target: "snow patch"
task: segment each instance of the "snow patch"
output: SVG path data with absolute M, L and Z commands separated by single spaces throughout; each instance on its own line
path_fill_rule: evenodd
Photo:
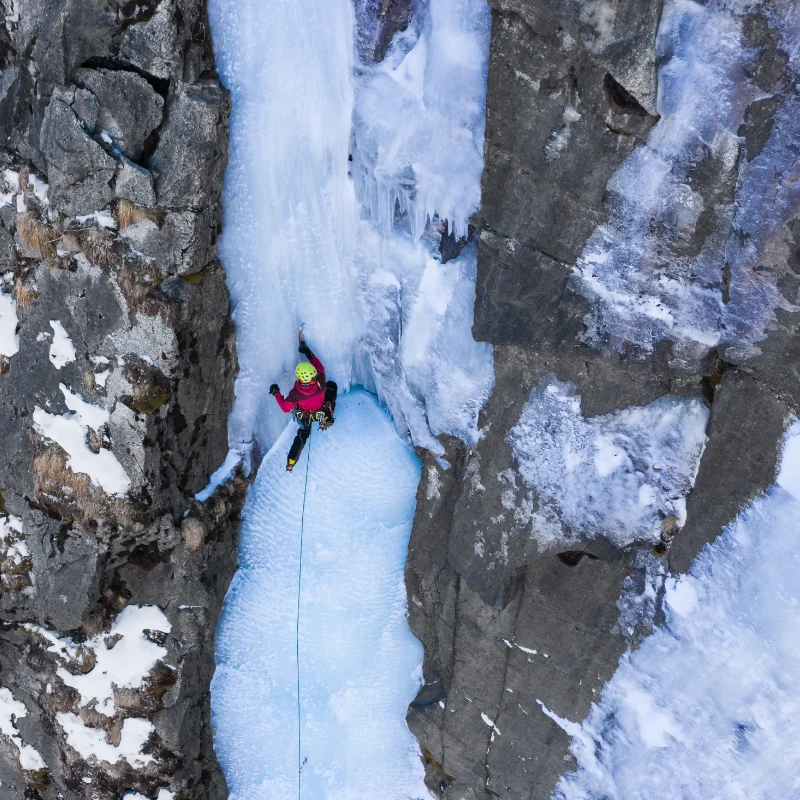
M 80 705 L 85 707 L 91 705 L 100 713 L 110 717 L 117 713 L 114 698 L 114 688 L 142 688 L 152 668 L 167 655 L 167 650 L 149 639 L 144 632 L 148 630 L 170 633 L 171 624 L 163 612 L 155 606 L 127 606 L 117 617 L 110 630 L 94 637 L 82 646 L 94 652 L 96 663 L 92 670 L 84 674 L 74 675 L 62 668 L 57 669 L 57 674 L 65 684 L 74 688 L 81 694 Z M 121 637 L 110 648 L 108 643 L 114 641 L 117 637 Z
M 73 472 L 86 474 L 95 486 L 100 486 L 107 494 L 123 496 L 131 486 L 129 477 L 111 450 L 102 448 L 96 453 L 85 443 L 89 427 L 97 431 L 110 420 L 108 411 L 88 403 L 79 395 L 73 393 L 61 383 L 60 388 L 71 414 L 59 415 L 50 414 L 36 405 L 33 416 L 34 430 L 40 435 L 60 445 L 68 455 L 67 465 Z
M 171 625 L 164 613 L 156 606 L 127 606 L 117 617 L 109 631 L 99 634 L 80 645 L 37 626 L 26 624 L 25 628 L 45 641 L 47 650 L 69 662 L 92 656 L 95 665 L 87 672 L 77 675 L 60 666 L 56 673 L 63 683 L 77 690 L 81 696 L 77 703 L 81 709 L 90 709 L 107 717 L 113 717 L 120 711 L 114 699 L 115 689 L 143 689 L 153 667 L 166 656 L 168 650 L 149 639 L 145 632 L 170 633 Z M 68 745 L 84 757 L 114 764 L 122 758 L 133 766 L 143 766 L 152 762 L 153 756 L 140 752 L 156 728 L 148 719 L 130 717 L 123 720 L 119 745 L 108 744 L 106 729 L 87 727 L 76 713 L 64 712 L 56 715 L 57 721 L 64 731 Z
M 26 717 L 28 713 L 24 704 L 16 700 L 8 688 L 2 687 L 0 691 L 0 733 L 9 740 L 16 750 L 20 769 L 27 771 L 38 771 L 46 768 L 46 764 L 37 750 L 23 741 L 16 726 L 17 720 Z
M 122 722 L 119 745 L 108 744 L 106 731 L 101 728 L 91 728 L 83 724 L 81 717 L 68 712 L 56 713 L 57 722 L 65 732 L 67 745 L 89 761 L 96 760 L 114 765 L 120 760 L 125 760 L 132 766 L 145 766 L 154 761 L 154 756 L 140 752 L 155 730 L 155 726 L 148 720 L 139 718 L 127 718 Z
M 17 305 L 15 299 L 9 294 L 0 289 L 0 356 L 10 357 L 15 355 L 19 350 L 19 338 L 17 332 L 18 323 L 17 310 Z
M 51 320 L 50 325 L 53 330 L 53 341 L 51 344 L 49 352 L 50 361 L 56 369 L 60 369 L 68 363 L 76 361 L 76 351 L 72 342 L 71 338 L 67 333 L 60 321 L 56 320 Z
M 532 514 L 533 534 L 544 547 L 570 538 L 606 536 L 619 547 L 637 540 L 658 541 L 663 517 L 681 514 L 681 503 L 692 488 L 706 440 L 705 432 L 709 411 L 698 398 L 663 397 L 647 406 L 630 408 L 606 415 L 586 419 L 581 413 L 581 402 L 572 385 L 548 376 L 533 390 L 518 422 L 507 435 L 523 482 L 538 494 L 539 506 Z

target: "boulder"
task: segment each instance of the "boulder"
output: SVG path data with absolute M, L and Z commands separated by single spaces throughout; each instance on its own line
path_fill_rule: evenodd
M 114 147 L 131 160 L 137 161 L 141 158 L 147 138 L 161 123 L 163 116 L 164 100 L 144 78 L 134 72 L 125 70 L 91 69 L 84 68 L 77 71 L 73 79 L 78 86 L 92 93 L 97 99 L 99 106 L 96 124 L 98 134 L 106 133 L 110 137 Z
M 49 199 L 54 208 L 70 216 L 89 214 L 106 206 L 115 196 L 110 184 L 118 167 L 115 159 L 106 152 L 101 145 L 88 135 L 83 122 L 72 107 L 75 100 L 75 87 L 55 90 L 45 113 L 41 134 L 41 150 L 46 160 L 49 183 Z M 79 107 L 85 112 L 85 106 L 82 101 Z

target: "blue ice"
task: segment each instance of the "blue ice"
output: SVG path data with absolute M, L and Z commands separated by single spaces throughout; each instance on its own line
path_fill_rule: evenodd
M 423 648 L 408 629 L 404 569 L 421 466 L 412 448 L 400 440 L 389 418 L 370 394 L 357 390 L 340 397 L 334 427 L 324 432 L 315 430 L 293 474 L 285 473 L 286 454 L 296 426 L 290 425 L 264 460 L 248 499 L 240 544 L 240 568 L 227 596 L 217 636 L 217 671 L 211 688 L 215 746 L 234 800 L 287 800 L 298 797 L 298 736 L 296 630 L 301 524 L 303 529 L 303 566 L 299 613 L 300 715 L 300 762 L 308 758 L 300 779 L 301 798 L 325 800 L 391 800 L 427 798 L 418 746 L 405 723 L 406 708 L 418 689 Z M 304 524 L 302 519 L 306 472 L 307 484 Z

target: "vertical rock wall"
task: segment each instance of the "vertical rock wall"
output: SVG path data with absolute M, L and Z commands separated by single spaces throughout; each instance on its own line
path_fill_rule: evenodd
M 236 361 L 224 271 L 215 254 L 221 222 L 220 194 L 226 159 L 229 99 L 217 80 L 204 1 L 198 0 L 58 0 L 51 2 L 4 0 L 0 4 L 0 314 L 0 440 L 0 519 L 2 523 L 0 677 L 7 701 L 24 704 L 0 726 L 0 791 L 6 798 L 121 798 L 128 790 L 148 797 L 223 798 L 228 794 L 212 749 L 207 688 L 213 671 L 213 639 L 221 602 L 235 567 L 235 528 L 243 487 L 236 480 L 201 507 L 191 499 L 224 459 Z M 101 697 L 105 668 L 114 685 Z
M 427 457 L 406 571 L 411 626 L 425 644 L 425 683 L 407 718 L 423 749 L 429 786 L 438 797 L 477 800 L 493 797 L 547 800 L 559 776 L 572 767 L 568 736 L 541 708 L 540 703 L 564 719 L 582 722 L 622 654 L 658 620 L 656 575 L 686 569 L 695 555 L 753 498 L 773 482 L 781 435 L 798 404 L 797 311 L 779 311 L 766 339 L 746 355 L 734 355 L 723 343 L 688 361 L 673 358 L 670 338 L 620 352 L 586 345 L 583 334 L 590 305 L 570 277 L 589 236 L 609 217 L 609 180 L 657 123 L 657 37 L 663 2 L 562 2 L 558 0 L 494 0 L 485 157 L 474 336 L 493 344 L 497 386 L 481 417 L 482 439 L 474 451 L 453 440 L 446 441 L 448 468 Z M 525 490 L 508 436 L 530 395 L 549 375 L 573 385 L 586 421 L 664 397 L 699 398 L 711 409 L 708 436 L 685 521 L 665 516 L 660 540 L 617 547 L 605 536 L 587 538 L 575 531 L 561 530 L 570 545 L 543 547 L 535 511 L 542 498 Z M 755 80 L 762 97 L 747 108 L 732 159 L 711 148 L 697 151 L 687 180 L 705 205 L 688 243 L 682 238 L 665 257 L 673 258 L 732 228 L 727 210 L 736 197 L 737 175 L 764 145 L 777 110 L 792 100 L 794 91 L 777 31 L 767 17 L 750 15 L 739 21 L 747 67 L 738 76 L 745 87 Z M 797 303 L 796 223 L 790 221 L 758 255 L 763 269 L 774 273 L 786 301 Z M 626 622 L 621 613 L 627 596 L 641 605 L 650 590 L 649 612 Z M 724 263 L 718 264 L 718 287 L 725 284 Z

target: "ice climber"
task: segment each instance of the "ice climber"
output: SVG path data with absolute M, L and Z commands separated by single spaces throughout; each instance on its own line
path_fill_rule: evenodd
M 334 413 L 338 387 L 333 381 L 327 381 L 323 365 L 301 337 L 299 344 L 298 351 L 308 359 L 298 364 L 295 371 L 298 380 L 285 398 L 281 393 L 278 384 L 272 384 L 269 391 L 275 398 L 280 408 L 286 413 L 291 412 L 298 424 L 299 428 L 288 454 L 286 470 L 291 473 L 311 433 L 312 423 L 317 420 L 320 430 L 325 430 L 334 423 Z

